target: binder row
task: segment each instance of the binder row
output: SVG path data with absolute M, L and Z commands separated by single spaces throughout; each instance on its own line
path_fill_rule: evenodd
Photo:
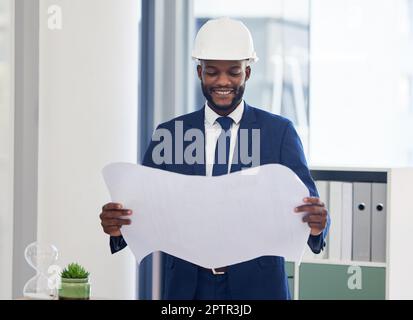
M 312 253 L 310 249 L 306 248 L 304 259 L 328 259 L 332 260 L 386 262 L 386 183 L 347 182 L 331 181 L 315 181 L 321 200 L 325 202 L 331 218 L 331 224 L 329 233 L 327 237 L 327 244 L 323 251 L 317 255 Z

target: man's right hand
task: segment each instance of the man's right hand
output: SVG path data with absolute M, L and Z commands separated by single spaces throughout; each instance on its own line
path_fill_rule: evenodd
M 116 203 L 107 203 L 102 207 L 102 211 L 100 215 L 101 222 L 104 232 L 112 236 L 121 236 L 121 230 L 122 225 L 127 225 L 131 224 L 131 220 L 124 218 L 132 215 L 132 211 L 128 209 L 123 209 L 122 204 Z

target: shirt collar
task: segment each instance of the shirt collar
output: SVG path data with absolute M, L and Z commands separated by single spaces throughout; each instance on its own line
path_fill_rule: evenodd
M 235 124 L 238 124 L 241 120 L 243 114 L 244 108 L 244 100 L 242 100 L 240 104 L 227 116 L 231 118 L 232 118 Z M 213 125 L 215 122 L 217 118 L 222 117 L 210 108 L 207 102 L 205 104 L 205 120 L 209 125 Z

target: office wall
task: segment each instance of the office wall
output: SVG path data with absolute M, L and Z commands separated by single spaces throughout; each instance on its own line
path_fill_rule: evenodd
M 0 9 L 0 285 L 0 299 L 10 299 L 12 290 L 12 264 L 13 242 L 13 158 L 14 123 L 13 92 L 13 58 L 14 54 L 13 45 L 13 4 L 11 0 L 7 0 L 2 2 Z
M 92 295 L 99 298 L 128 299 L 135 297 L 135 262 L 128 248 L 113 256 L 109 249 L 109 237 L 102 232 L 99 216 L 102 205 L 110 201 L 100 171 L 106 164 L 116 161 L 136 162 L 137 146 L 137 111 L 138 1 L 134 0 L 40 0 L 40 65 L 39 142 L 38 239 L 55 244 L 60 252 L 59 265 L 63 266 L 75 260 L 91 271 Z M 52 5 L 60 6 L 62 14 L 62 28 L 53 30 L 48 29 L 48 8 Z

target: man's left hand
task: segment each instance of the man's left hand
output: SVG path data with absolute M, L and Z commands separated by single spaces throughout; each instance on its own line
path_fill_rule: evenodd
M 306 212 L 303 218 L 303 222 L 307 222 L 311 230 L 311 235 L 316 236 L 322 233 L 326 226 L 327 222 L 327 211 L 323 202 L 321 202 L 319 198 L 315 197 L 307 197 L 302 200 L 306 203 L 295 208 L 295 212 Z

